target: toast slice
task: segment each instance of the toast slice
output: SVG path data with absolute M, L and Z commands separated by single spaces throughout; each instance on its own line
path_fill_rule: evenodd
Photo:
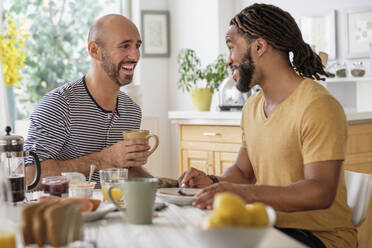
M 22 234 L 25 246 L 32 244 L 36 243 L 35 242 L 33 235 L 32 226 L 32 218 L 36 209 L 46 203 L 47 202 L 42 201 L 37 203 L 25 206 L 22 210 L 21 217 L 22 222 L 21 227 Z
M 61 203 L 56 205 L 48 207 L 44 212 L 44 216 L 46 223 L 48 240 L 50 245 L 57 247 L 60 246 L 65 246 L 70 241 L 78 240 L 80 237 L 80 232 L 82 225 L 82 217 L 80 211 L 80 205 L 73 203 Z
M 46 231 L 46 223 L 44 217 L 44 212 L 47 208 L 55 205 L 58 204 L 59 200 L 55 199 L 47 199 L 49 200 L 45 200 L 41 201 L 45 204 L 41 204 L 34 212 L 32 218 L 32 233 L 35 243 L 40 247 L 41 247 L 49 242 L 48 241 Z

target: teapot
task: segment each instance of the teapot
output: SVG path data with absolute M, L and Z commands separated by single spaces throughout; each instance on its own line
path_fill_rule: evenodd
M 41 173 L 41 169 L 39 159 L 35 152 L 29 151 L 23 151 L 24 140 L 22 136 L 10 135 L 11 127 L 7 126 L 5 130 L 7 134 L 0 137 L 0 165 L 6 177 L 8 178 L 12 196 L 13 202 L 17 202 L 25 200 L 25 191 L 36 187 L 40 179 Z M 36 174 L 32 183 L 26 186 L 25 169 L 24 160 L 24 156 L 32 156 L 34 159 L 36 167 Z

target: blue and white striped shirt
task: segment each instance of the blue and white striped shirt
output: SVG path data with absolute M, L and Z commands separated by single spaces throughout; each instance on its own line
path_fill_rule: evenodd
M 27 139 L 25 143 L 25 150 L 30 150 L 35 152 L 41 161 L 52 159 L 53 160 L 69 160 L 96 152 L 100 151 L 105 147 L 110 146 L 123 139 L 122 132 L 128 130 L 139 129 L 141 121 L 141 109 L 128 95 L 120 91 L 117 98 L 117 105 L 115 114 L 112 117 L 112 112 L 105 110 L 96 103 L 86 86 L 85 77 L 57 88 L 45 95 L 33 113 L 30 118 L 30 126 Z M 26 164 L 30 164 L 34 163 L 30 156 L 26 160 Z

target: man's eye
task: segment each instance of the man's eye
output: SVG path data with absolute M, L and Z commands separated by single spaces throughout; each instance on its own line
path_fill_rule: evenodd
M 125 48 L 129 48 L 129 46 L 130 45 L 126 44 L 121 47 Z
M 139 44 L 135 46 L 137 47 L 135 48 L 139 49 L 141 46 L 141 44 Z

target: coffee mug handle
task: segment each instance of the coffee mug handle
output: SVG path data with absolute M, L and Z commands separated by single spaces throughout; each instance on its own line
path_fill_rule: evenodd
M 107 192 L 109 198 L 112 203 L 120 210 L 125 210 L 125 208 L 123 208 L 118 204 L 116 200 L 113 199 L 112 195 L 112 191 L 114 188 L 118 188 L 114 186 L 110 186 Z
M 150 134 L 146 136 L 147 141 L 149 141 L 149 140 L 152 136 L 155 140 L 155 144 L 154 147 L 150 150 L 150 154 L 148 155 L 151 155 L 157 148 L 159 144 L 159 139 L 157 135 L 153 134 Z

